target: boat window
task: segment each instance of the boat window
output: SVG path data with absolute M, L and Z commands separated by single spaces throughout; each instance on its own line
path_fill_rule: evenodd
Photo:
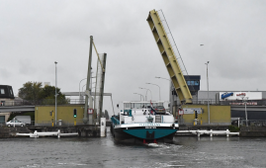
M 138 109 L 142 108 L 143 104 L 141 103 L 136 103 L 135 106 L 136 109 Z
M 163 106 L 163 103 L 153 103 L 153 107 L 158 106 Z
M 129 109 L 131 108 L 130 103 L 125 103 L 124 106 L 125 110 L 126 109 L 130 108 Z

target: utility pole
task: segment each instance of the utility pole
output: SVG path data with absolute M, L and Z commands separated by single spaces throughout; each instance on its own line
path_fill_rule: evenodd
M 57 94 L 58 96 L 57 91 L 57 63 L 55 60 L 54 64 L 55 62 L 55 125 L 57 125 Z
M 208 60 L 206 64 L 205 62 L 206 66 L 206 71 L 207 85 L 207 91 L 208 101 L 207 99 L 208 107 L 208 124 L 210 124 L 210 111 L 209 98 L 209 81 L 208 77 L 209 79 L 208 74 L 208 66 L 209 62 Z

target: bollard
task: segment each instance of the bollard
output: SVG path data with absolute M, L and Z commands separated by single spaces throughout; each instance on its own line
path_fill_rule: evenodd
M 200 133 L 198 129 L 197 132 L 198 137 L 200 137 Z
M 227 137 L 229 137 L 229 130 L 227 128 L 226 133 Z
M 56 135 L 58 135 L 58 139 L 60 139 L 60 130 L 58 130 L 58 134 Z
M 213 135 L 212 132 L 212 128 L 210 131 L 210 137 L 214 136 Z
M 100 130 L 100 136 L 102 137 L 106 137 L 106 118 L 101 117 L 103 118 L 99 119 L 101 120 L 100 123 L 101 121 Z

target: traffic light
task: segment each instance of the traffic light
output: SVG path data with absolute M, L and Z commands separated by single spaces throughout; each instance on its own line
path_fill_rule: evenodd
M 73 117 L 76 118 L 77 116 L 77 110 L 75 108 L 73 111 Z
M 196 109 L 194 112 L 195 112 L 195 118 L 197 119 L 198 118 L 198 114 Z

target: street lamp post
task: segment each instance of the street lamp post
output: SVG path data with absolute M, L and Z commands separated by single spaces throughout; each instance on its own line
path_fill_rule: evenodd
M 146 91 L 145 97 L 147 102 L 147 91 L 150 91 L 151 95 L 151 101 L 152 99 L 152 93 L 149 89 L 145 88 L 139 87 L 141 89 L 145 89 Z
M 169 79 L 161 77 L 157 77 L 157 75 L 155 78 L 167 80 L 169 81 L 169 103 L 171 99 L 171 93 L 170 95 L 171 91 L 171 85 L 172 81 Z
M 59 63 L 55 61 L 54 64 L 55 62 L 55 125 L 57 125 L 57 94 L 58 96 L 57 91 L 57 63 Z
M 157 75 L 155 78 L 168 80 L 169 81 L 171 82 L 171 80 L 166 78 L 161 77 L 157 77 Z
M 80 85 L 83 80 L 88 79 L 86 78 L 82 78 L 84 79 L 80 80 L 79 85 L 79 99 L 81 103 L 81 96 Z M 90 88 L 92 88 L 92 80 L 91 82 L 92 78 L 95 78 L 96 76 L 93 77 L 91 77 L 90 82 L 91 80 L 90 84 Z M 82 93 L 83 91 L 83 89 L 84 85 L 82 88 Z M 92 73 L 92 72 L 91 71 L 91 73 Z
M 207 87 L 207 95 L 208 101 L 207 99 L 208 109 L 208 124 L 210 124 L 210 114 L 209 99 L 209 84 L 208 73 L 208 69 L 209 61 L 208 61 L 205 63 L 206 67 L 206 73 Z
M 170 110 L 175 117 L 179 115 L 178 114 L 177 109 L 178 109 L 177 104 L 174 100 L 174 96 L 175 95 L 171 94 L 172 90 L 172 84 L 173 86 L 172 81 L 172 80 L 165 78 L 161 77 L 157 77 L 157 75 L 155 78 L 167 80 L 169 81 L 169 98 L 170 106 Z M 181 116 L 179 118 L 178 116 L 178 121 L 180 124 L 182 120 L 181 119 L 182 116 Z
M 140 95 L 140 101 L 142 97 L 143 102 L 144 100 L 144 96 L 142 94 L 136 93 L 132 93 L 135 94 Z
M 83 84 L 82 91 L 83 92 L 84 92 L 84 88 L 87 84 L 87 82 L 84 86 Z
M 247 103 L 248 97 L 247 97 L 243 94 L 241 95 L 240 95 L 245 106 L 245 113 L 246 125 L 248 128 L 248 117 L 246 105 Z
M 246 105 L 247 105 L 247 102 L 248 96 L 245 102 L 244 101 L 245 105 L 245 113 L 246 123 L 247 128 L 248 126 L 248 117 Z
M 156 84 L 150 83 L 145 83 L 147 84 L 156 85 L 159 89 L 159 102 L 161 99 L 160 90 L 160 86 Z
M 79 83 L 79 99 L 81 102 L 81 94 L 80 89 L 80 85 L 83 80 L 88 79 L 86 78 L 82 79 Z

